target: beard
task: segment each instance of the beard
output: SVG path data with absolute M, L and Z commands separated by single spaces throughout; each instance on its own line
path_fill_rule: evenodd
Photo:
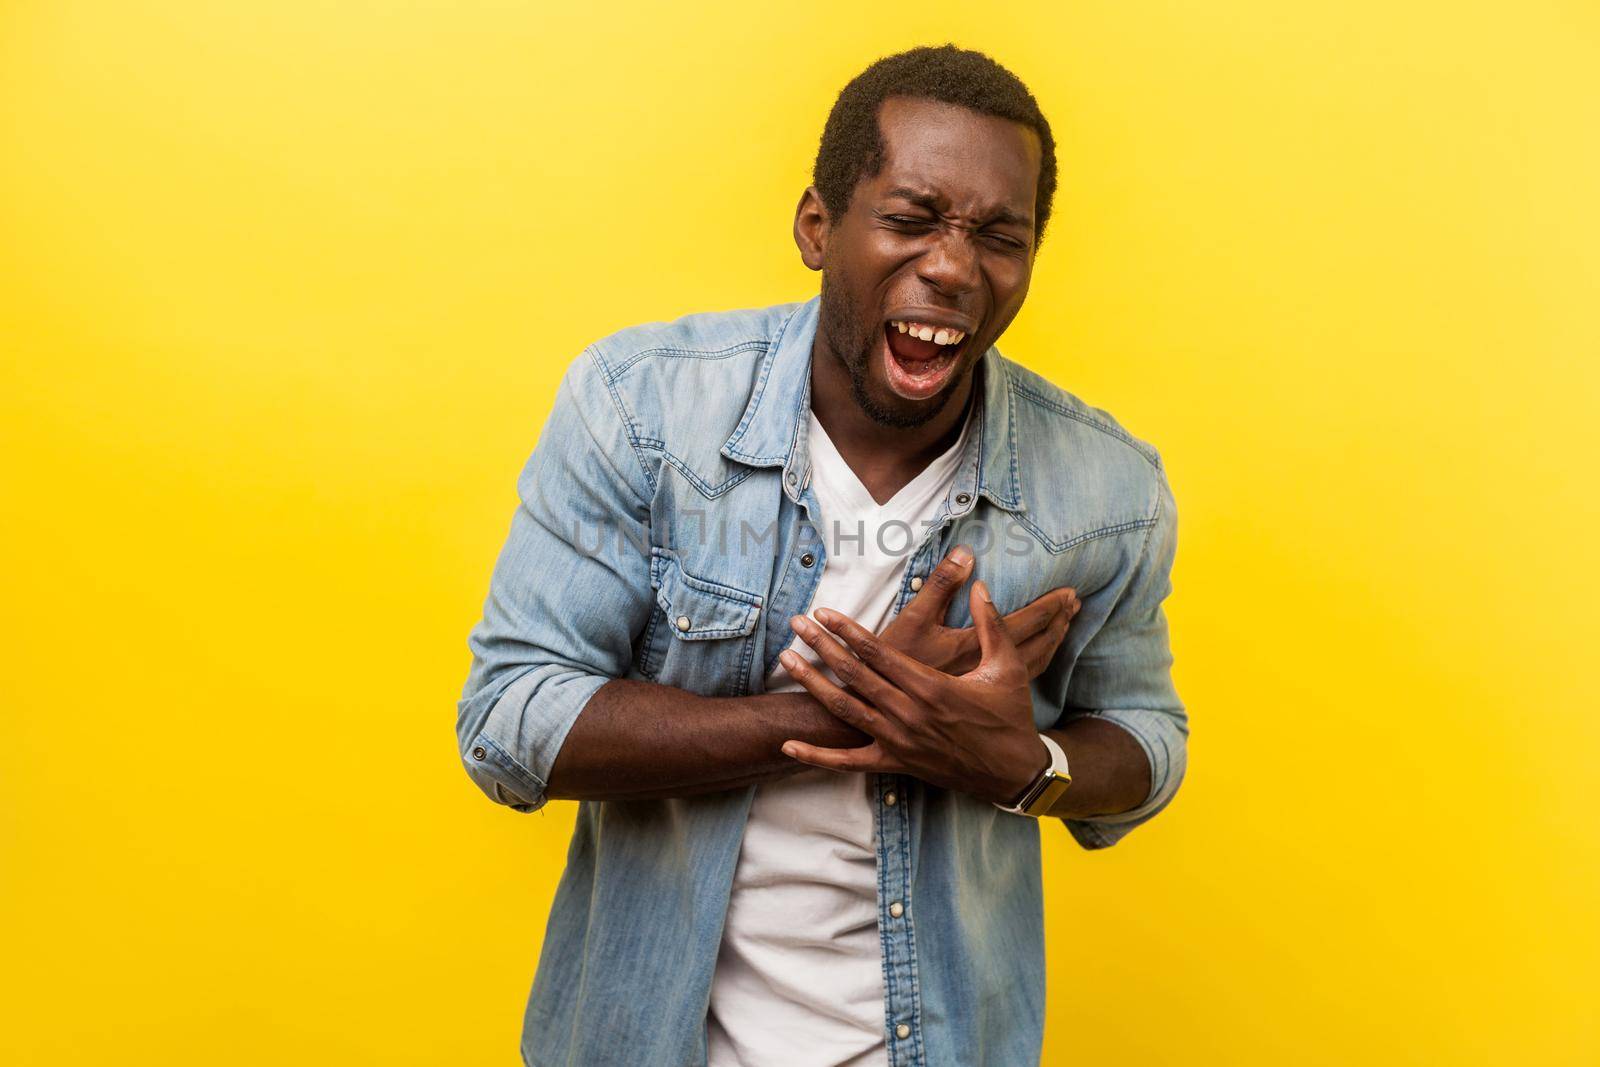
M 912 429 L 922 426 L 942 411 L 953 393 L 948 388 L 910 411 L 892 408 L 872 395 L 869 368 L 880 339 L 881 323 L 863 321 L 847 298 L 841 294 L 830 301 L 829 271 L 825 270 L 822 276 L 819 327 L 828 348 L 849 374 L 851 393 L 858 406 L 877 424 L 903 429 Z

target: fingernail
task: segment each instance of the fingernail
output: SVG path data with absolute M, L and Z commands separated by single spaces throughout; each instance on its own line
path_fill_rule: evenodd
M 970 564 L 973 559 L 973 552 L 964 544 L 960 544 L 955 547 L 950 554 L 951 560 L 959 566 L 964 567 Z
M 785 743 L 782 747 L 783 754 L 794 759 L 796 751 L 795 747 L 789 743 Z
M 810 633 L 811 629 L 814 625 L 810 619 L 803 615 L 796 615 L 790 619 L 791 628 L 801 635 L 806 635 Z
M 786 649 L 781 653 L 779 658 L 781 662 L 786 669 L 793 670 L 798 664 L 800 658 L 791 650 Z
M 817 621 L 826 626 L 832 626 L 834 622 L 833 612 L 829 609 L 823 608 L 818 608 L 812 611 Z
M 984 602 L 992 605 L 992 600 L 986 584 L 980 580 L 974 584 L 975 591 Z

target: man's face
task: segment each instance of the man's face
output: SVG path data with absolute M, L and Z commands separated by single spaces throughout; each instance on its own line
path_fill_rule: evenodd
M 999 338 L 1020 309 L 1028 290 L 1035 248 L 1033 217 L 1042 148 L 1035 132 L 1017 123 L 936 101 L 892 96 L 880 107 L 879 120 L 887 155 L 879 174 L 861 180 L 843 217 L 817 225 L 815 232 L 823 272 L 820 327 L 828 347 L 848 371 L 857 403 L 878 423 L 910 428 L 932 419 L 964 387 L 982 354 Z M 894 325 L 897 320 L 962 331 L 958 343 L 924 341 Z

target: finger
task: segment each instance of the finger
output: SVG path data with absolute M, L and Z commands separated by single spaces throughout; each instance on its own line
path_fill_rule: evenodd
M 953 631 L 956 652 L 946 668 L 946 673 L 953 676 L 964 674 L 977 666 L 981 658 L 981 653 L 976 630 L 969 626 Z
M 1001 621 L 1029 669 L 1031 678 L 1042 670 L 1065 634 L 1065 627 L 1081 608 L 1074 589 L 1062 587 L 1042 595 L 1026 606 L 1003 616 Z M 976 627 L 969 626 L 951 630 L 957 652 L 946 672 L 954 675 L 964 674 L 975 668 L 982 658 Z M 1043 649 L 1043 661 L 1036 658 Z
M 926 578 L 921 589 L 900 613 L 916 620 L 942 624 L 954 594 L 971 575 L 974 557 L 970 547 L 958 543 Z
M 1072 611 L 1061 611 L 1054 616 L 1046 628 L 1018 644 L 1018 652 L 1024 662 L 1030 678 L 1037 677 L 1054 657 L 1069 629 Z
M 804 616 L 797 616 L 790 621 L 792 627 L 805 643 L 811 647 L 834 674 L 840 687 L 852 691 L 878 711 L 893 715 L 904 699 L 904 694 L 856 656 L 834 636 L 814 621 Z
M 976 671 L 996 671 L 1022 668 L 1022 662 L 1016 646 L 1004 629 L 997 609 L 993 603 L 989 588 L 985 582 L 979 580 L 974 583 L 970 606 L 979 638 L 982 657 Z
M 1076 600 L 1074 591 L 1069 588 L 1059 588 L 1042 595 L 1027 605 L 1004 616 L 1002 620 L 1009 635 L 1019 645 L 1028 638 L 1046 629 L 1058 614 L 1068 611 L 1071 605 Z
M 895 649 L 854 620 L 830 609 L 818 609 L 815 613 L 817 620 L 848 647 L 848 651 L 871 673 L 877 674 L 879 682 L 887 680 L 887 687 L 928 702 L 934 700 L 940 683 L 948 681 L 948 676 Z M 888 706 L 869 696 L 882 710 L 896 710 L 897 701 L 886 695 Z
M 862 747 L 845 749 L 817 747 L 797 740 L 788 740 L 782 747 L 783 753 L 799 762 L 835 771 L 890 772 L 894 769 L 889 765 L 881 748 L 876 742 Z
M 870 736 L 877 737 L 884 729 L 885 718 L 879 711 L 847 692 L 798 654 L 786 649 L 779 658 L 791 677 L 798 683 L 831 714 L 842 721 Z

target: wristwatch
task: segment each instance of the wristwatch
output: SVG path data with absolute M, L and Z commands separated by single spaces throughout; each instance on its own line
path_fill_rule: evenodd
M 1038 817 L 1047 814 L 1061 795 L 1066 791 L 1071 781 L 1066 755 L 1058 743 L 1046 734 L 1040 733 L 1040 738 L 1050 751 L 1052 762 L 1023 792 L 1011 806 L 996 804 L 1001 810 L 1016 814 Z

